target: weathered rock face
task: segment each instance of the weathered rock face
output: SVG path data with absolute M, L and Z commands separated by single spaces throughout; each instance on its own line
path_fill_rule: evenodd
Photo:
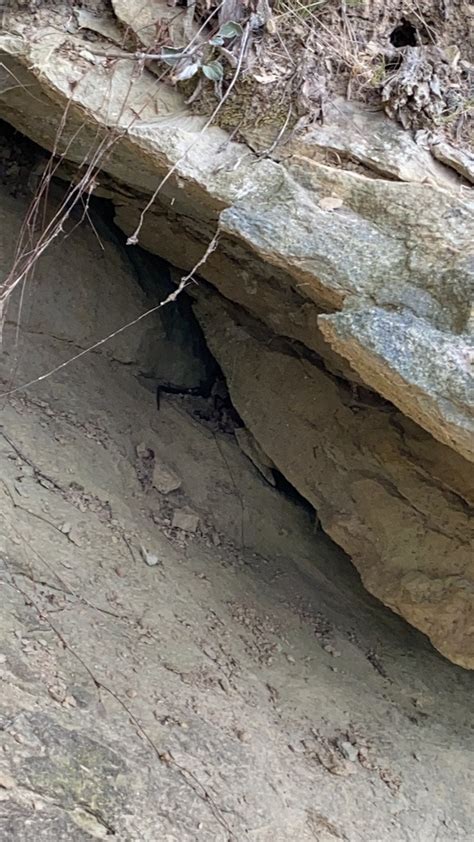
M 178 94 L 125 58 L 110 64 L 93 50 L 58 11 L 53 22 L 50 13 L 32 26 L 27 17 L 7 20 L 0 42 L 4 57 L 0 101 L 0 115 L 44 147 L 57 149 L 71 165 L 93 161 L 102 171 L 98 191 L 114 200 L 117 224 L 135 241 L 189 272 L 207 255 L 198 270 L 221 294 L 261 323 L 251 328 L 223 299 L 209 297 L 198 302 L 199 315 L 212 349 L 226 374 L 235 404 L 267 458 L 319 509 L 323 526 L 353 557 L 369 589 L 426 633 L 444 654 L 466 667 L 474 667 L 474 573 L 467 507 L 473 491 L 468 461 L 474 459 L 474 404 L 472 323 L 474 203 L 464 182 L 392 123 L 359 110 L 342 114 L 357 124 L 357 140 L 346 131 L 340 140 L 341 108 L 324 129 L 310 131 L 265 159 L 187 112 Z M 391 402 L 356 400 L 348 381 Z M 217 233 L 218 248 L 205 254 Z
M 222 366 L 237 410 L 265 452 L 290 481 L 315 506 L 325 530 L 351 554 L 369 590 L 428 634 L 436 646 L 465 666 L 471 666 L 474 641 L 474 562 L 473 558 L 474 524 L 465 502 L 472 490 L 472 470 L 464 459 L 432 438 L 390 405 L 383 406 L 356 393 L 289 344 L 274 339 L 233 306 L 213 295 L 199 296 L 197 310 L 211 348 Z

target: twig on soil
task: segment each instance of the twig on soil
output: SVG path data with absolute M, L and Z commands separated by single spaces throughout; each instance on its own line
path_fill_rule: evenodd
M 93 610 L 103 614 L 133 625 L 133 620 L 126 615 L 121 615 L 109 609 L 98 606 L 88 600 L 71 589 L 63 579 L 57 574 L 52 565 L 48 563 L 32 544 L 30 548 L 50 573 L 55 576 L 61 586 L 60 591 L 76 599 Z M 8 485 L 4 479 L 0 479 L 0 484 L 3 485 L 11 501 L 13 508 L 22 511 L 27 514 L 42 520 L 45 524 L 55 529 L 60 532 L 59 528 L 50 521 L 38 514 L 22 506 L 16 502 Z M 21 532 L 12 524 L 13 529 L 20 541 L 23 539 Z M 42 585 L 55 589 L 55 586 L 43 581 Z M 27 578 L 32 579 L 26 573 L 20 573 Z

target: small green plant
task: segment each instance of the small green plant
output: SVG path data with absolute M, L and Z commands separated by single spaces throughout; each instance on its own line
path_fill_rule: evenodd
M 375 67 L 373 74 L 370 80 L 370 84 L 374 87 L 379 87 L 383 83 L 386 74 L 386 70 L 385 61 L 382 59 L 380 63 Z
M 223 24 L 215 35 L 207 41 L 205 45 L 200 45 L 199 51 L 186 48 L 164 47 L 161 53 L 161 58 L 165 63 L 174 68 L 173 77 L 174 82 L 188 80 L 200 72 L 207 78 L 215 82 L 220 82 L 224 77 L 224 65 L 215 57 L 217 48 L 224 47 L 226 43 L 243 36 L 243 27 L 235 21 L 229 21 Z

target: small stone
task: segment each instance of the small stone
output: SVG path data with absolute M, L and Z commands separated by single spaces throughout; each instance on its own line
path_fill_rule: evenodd
M 352 766 L 350 766 L 346 760 L 342 760 L 336 753 L 329 749 L 322 747 L 317 753 L 318 759 L 322 766 L 332 775 L 343 777 L 350 775 L 354 771 Z
M 226 677 L 222 677 L 218 679 L 218 682 L 221 688 L 225 693 L 229 693 L 231 688 L 230 689 L 230 684 L 227 678 Z
M 340 209 L 343 205 L 343 201 L 341 198 L 334 196 L 327 196 L 329 197 L 324 197 L 320 199 L 319 204 L 322 209 L 330 211 Z
M 332 774 L 336 776 L 343 777 L 348 776 L 351 772 L 351 767 L 344 760 L 343 764 L 336 763 L 327 767 L 327 770 Z
M 368 751 L 366 747 L 361 747 L 358 752 L 358 758 L 360 765 L 369 770 L 373 771 L 377 768 L 372 762 L 369 757 Z
M 83 49 L 79 51 L 79 55 L 84 59 L 90 63 L 95 64 L 97 63 L 97 58 L 93 53 L 88 50 L 84 49 Z
M 16 782 L 12 777 L 5 773 L 0 773 L 0 788 L 5 789 L 11 789 L 15 786 Z
M 62 534 L 68 535 L 71 532 L 72 526 L 69 522 L 64 522 L 59 528 Z
M 35 811 L 41 811 L 45 809 L 45 805 L 44 802 L 37 798 L 32 800 L 32 805 Z
M 140 546 L 140 552 L 143 559 L 148 566 L 156 566 L 162 563 L 159 558 L 157 554 L 149 550 L 143 546 Z
M 153 474 L 152 483 L 156 490 L 165 495 L 177 490 L 181 487 L 181 479 L 170 469 L 162 463 L 157 462 L 154 467 Z
M 52 686 L 48 687 L 48 691 L 51 697 L 56 701 L 61 704 L 63 704 L 65 700 L 66 696 L 64 689 L 57 685 Z
M 323 647 L 324 650 L 328 653 L 334 657 L 340 657 L 341 655 L 340 651 L 336 649 L 331 645 L 326 643 Z
M 22 485 L 21 481 L 19 481 L 14 483 L 14 487 L 16 491 L 20 496 L 27 497 L 29 496 L 28 492 Z
M 358 759 L 358 751 L 357 747 L 352 744 L 352 743 L 348 741 L 344 741 L 340 743 L 340 747 L 343 754 L 349 761 L 354 762 Z
M 194 533 L 197 531 L 199 524 L 199 518 L 197 514 L 187 507 L 183 509 L 175 510 L 173 514 L 172 527 L 177 528 L 185 532 Z
M 248 732 L 243 729 L 237 728 L 235 732 L 238 739 L 242 742 L 248 742 L 250 737 L 249 736 Z
M 301 754 L 299 755 L 305 754 L 305 745 L 303 741 L 299 741 L 296 743 L 288 744 L 288 746 L 289 750 L 296 754 Z
M 288 654 L 286 654 L 286 658 L 289 663 L 294 664 L 296 663 L 296 661 L 294 657 Z
M 0 653 L 0 664 L 4 664 L 7 660 L 7 656 L 3 653 Z

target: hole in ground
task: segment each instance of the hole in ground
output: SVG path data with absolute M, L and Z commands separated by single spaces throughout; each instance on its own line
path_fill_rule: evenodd
M 409 46 L 414 47 L 418 45 L 418 36 L 416 28 L 406 19 L 402 18 L 400 24 L 394 28 L 390 35 L 390 41 L 394 47 L 401 48 Z

